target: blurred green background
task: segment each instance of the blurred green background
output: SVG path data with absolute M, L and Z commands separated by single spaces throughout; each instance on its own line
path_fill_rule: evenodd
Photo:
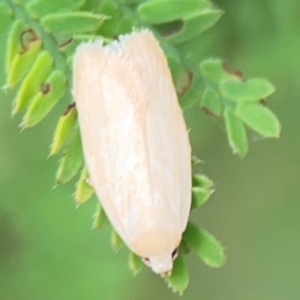
M 0 129 L 0 298 L 4 300 L 75 300 L 118 299 L 147 300 L 161 299 L 250 300 L 300 300 L 300 158 L 300 0 L 283 0 L 214 0 L 226 12 L 218 23 L 213 28 L 184 47 L 193 47 L 195 63 L 208 56 L 222 57 L 227 60 L 230 66 L 240 69 L 249 77 L 266 77 L 276 84 L 277 92 L 267 103 L 282 121 L 283 129 L 280 140 L 261 140 L 252 135 L 249 154 L 242 160 L 232 155 L 222 126 L 202 113 L 198 107 L 186 111 L 186 120 L 191 130 L 190 135 L 194 153 L 206 162 L 201 169 L 215 181 L 217 190 L 208 203 L 192 214 L 192 218 L 216 236 L 225 245 L 228 259 L 225 267 L 215 270 L 208 268 L 192 254 L 186 258 L 190 271 L 190 284 L 183 297 L 173 294 L 161 279 L 145 268 L 135 279 L 128 269 L 125 250 L 116 255 L 110 250 L 109 229 L 98 232 L 91 231 L 92 216 L 96 203 L 95 199 L 76 210 L 72 197 L 75 182 L 53 189 L 58 157 L 47 159 L 49 147 L 57 118 L 64 110 L 66 103 L 62 103 L 38 127 L 19 133 L 20 117 L 11 118 L 12 93 L 1 92 Z M 4 33 L 0 37 L 0 70 L 4 68 Z M 1 70 L 0 86 L 4 85 L 4 75 Z

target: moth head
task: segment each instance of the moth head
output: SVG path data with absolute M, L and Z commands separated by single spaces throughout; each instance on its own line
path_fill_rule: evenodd
M 163 277 L 170 276 L 172 272 L 173 265 L 173 261 L 175 260 L 178 255 L 178 248 L 177 248 L 171 253 L 166 255 L 147 257 L 143 258 L 142 260 L 145 264 L 151 268 L 153 272 L 159 274 Z

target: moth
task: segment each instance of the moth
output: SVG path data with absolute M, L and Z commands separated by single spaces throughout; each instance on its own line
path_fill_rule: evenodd
M 166 58 L 157 40 L 150 31 L 144 29 L 121 36 L 109 44 L 104 45 L 102 40 L 86 42 L 78 46 L 73 61 L 73 94 L 78 112 L 78 117 L 82 139 L 83 152 L 88 169 L 91 183 L 112 225 L 131 251 L 139 255 L 154 272 L 165 276 L 171 273 L 183 232 L 187 224 L 191 203 L 191 150 L 187 130 L 172 79 Z

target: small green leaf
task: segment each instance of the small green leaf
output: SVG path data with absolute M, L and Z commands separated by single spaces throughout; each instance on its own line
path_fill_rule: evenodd
M 113 251 L 117 253 L 118 252 L 124 247 L 124 243 L 120 236 L 119 235 L 115 230 L 112 230 L 111 239 L 111 243 Z
M 121 17 L 121 13 L 117 4 L 117 3 L 113 2 L 109 0 L 106 0 L 102 1 L 99 8 L 96 12 L 109 17 L 100 28 L 98 31 L 98 34 L 108 37 L 113 37 L 118 34 L 117 30 L 118 32 Z
M 134 275 L 136 275 L 140 272 L 143 267 L 143 263 L 140 257 L 131 251 L 129 251 L 129 267 L 131 271 L 132 271 Z
M 13 110 L 13 115 L 25 108 L 28 104 L 33 98 L 41 89 L 42 85 L 50 74 L 52 70 L 53 64 L 53 60 L 51 56 L 47 51 L 42 51 L 39 55 L 29 72 L 22 83 L 20 88 L 17 94 Z
M 186 86 L 181 93 L 183 92 L 183 95 L 179 97 L 179 103 L 182 109 L 186 109 L 192 106 L 200 100 L 201 90 L 201 84 L 202 84 L 200 80 L 197 76 L 196 74 L 192 74 L 191 72 L 192 75 L 190 79 L 191 80 L 191 84 L 187 85 Z
M 158 24 L 170 22 L 175 20 L 179 20 L 189 18 L 204 12 L 208 9 L 211 9 L 213 6 L 211 2 L 206 0 L 185 0 L 183 5 L 182 0 L 153 0 L 140 4 L 137 11 L 141 20 L 148 23 L 153 24 Z
M 95 213 L 93 217 L 93 227 L 92 225 L 93 230 L 99 230 L 108 225 L 109 223 L 109 222 L 105 213 L 100 203 L 97 203 L 97 205 Z
M 118 33 L 120 35 L 124 34 L 128 34 L 128 33 L 132 32 L 132 29 L 134 26 L 132 19 L 129 17 L 125 17 L 121 19 L 119 24 Z
M 69 105 L 65 113 L 60 118 L 56 127 L 54 134 L 53 141 L 51 146 L 50 155 L 53 155 L 57 153 L 61 148 L 65 142 L 75 124 L 77 120 L 77 112 L 76 108 L 74 104 L 70 104 L 72 105 Z
M 69 12 L 77 9 L 84 4 L 84 0 L 59 0 L 48 1 L 38 0 L 36 1 L 30 1 L 26 6 L 27 11 L 28 11 L 36 18 L 40 18 L 49 14 L 54 13 Z
M 50 14 L 44 17 L 41 21 L 43 26 L 50 32 L 61 35 L 70 35 L 84 33 L 92 32 L 98 29 L 102 25 L 104 21 L 107 17 L 103 15 L 99 15 L 91 13 L 85 12 L 68 12 L 66 13 L 60 13 Z
M 177 75 L 176 85 L 175 86 L 177 94 L 179 97 L 183 97 L 190 88 L 192 85 L 193 80 L 194 78 L 194 74 L 189 70 L 185 69 L 184 70 L 181 65 L 181 69 Z M 181 63 L 179 64 L 182 65 L 182 64 Z
M 195 155 L 193 155 L 191 161 L 192 165 L 194 165 L 203 164 L 204 162 L 204 161 L 200 159 Z
M 10 25 L 13 13 L 9 6 L 3 3 L 0 3 L 0 33 L 1 33 Z
M 28 30 L 29 27 L 23 20 L 19 19 L 13 23 L 8 36 L 6 54 L 6 71 L 9 75 L 11 69 L 11 65 L 13 60 L 15 56 L 16 55 L 22 51 L 21 36 L 24 31 Z
M 168 285 L 173 291 L 179 293 L 181 296 L 187 287 L 189 282 L 189 275 L 188 270 L 185 264 L 183 255 L 184 254 L 180 253 L 179 254 L 175 261 L 174 261 L 172 273 L 170 276 L 165 277 L 165 279 Z
M 234 113 L 231 109 L 226 109 L 224 113 L 224 115 L 226 126 L 227 135 L 230 146 L 232 148 L 233 152 L 239 154 L 242 159 L 247 153 L 248 149 L 248 143 L 246 131 L 243 123 Z
M 238 105 L 236 115 L 252 129 L 260 134 L 265 137 L 273 137 L 277 138 L 280 136 L 281 126 L 275 114 L 266 107 L 258 103 L 253 103 L 249 104 L 242 104 Z
M 80 205 L 88 201 L 94 193 L 94 189 L 93 188 L 89 183 L 88 181 L 89 177 L 88 171 L 86 166 L 85 166 L 82 171 L 79 179 L 76 185 L 75 200 L 77 205 Z
M 51 110 L 55 106 L 59 100 L 63 95 L 65 91 L 66 83 L 66 79 L 63 73 L 59 70 L 54 70 L 44 84 L 44 91 L 38 93 L 33 99 L 30 103 L 25 115 L 23 119 L 23 127 L 32 127 L 39 123 Z
M 200 63 L 200 64 L 199 68 L 202 75 L 214 83 L 219 84 L 222 80 L 229 79 L 236 79 L 240 77 L 236 74 L 232 73 L 227 70 L 225 65 L 223 61 L 219 59 L 215 59 L 211 58 L 207 59 Z
M 202 187 L 208 189 L 212 188 L 214 185 L 213 181 L 209 178 L 206 176 L 202 174 L 194 174 L 192 178 L 192 183 L 193 187 Z
M 133 28 L 139 28 L 141 27 L 141 23 L 139 18 L 136 12 L 136 9 L 132 9 L 130 6 L 124 5 L 120 5 L 121 15 L 121 19 L 119 23 L 118 34 L 118 35 L 132 32 Z
M 23 53 L 19 53 L 15 55 L 12 61 L 10 68 L 9 72 L 8 70 L 7 81 L 6 86 L 10 88 L 13 87 L 22 80 L 27 73 L 28 73 L 32 66 L 41 48 L 42 42 L 38 40 L 31 43 L 27 51 Z
M 223 265 L 225 261 L 225 256 L 224 251 L 222 246 L 215 238 L 215 237 L 210 234 L 206 231 L 200 228 L 196 225 L 191 222 L 189 222 L 185 231 L 183 234 L 183 241 L 187 244 L 189 248 L 193 249 L 196 253 L 204 262 L 206 264 L 211 267 L 219 267 Z
M 195 209 L 207 202 L 207 201 L 214 191 L 213 189 L 204 188 L 200 187 L 192 187 L 192 198 L 191 209 Z
M 208 10 L 196 16 L 194 16 L 185 20 L 181 29 L 166 37 L 166 39 L 173 43 L 182 43 L 191 39 L 194 38 L 210 28 L 211 27 L 219 20 L 223 13 L 223 11 L 219 10 L 211 9 L 213 10 Z
M 205 88 L 204 92 L 201 99 L 201 108 L 203 108 L 213 115 L 214 116 L 218 117 L 221 115 L 222 111 L 222 104 L 220 94 L 213 89 L 209 88 Z
M 56 175 L 56 184 L 66 183 L 74 177 L 78 172 L 83 162 L 83 158 L 81 144 L 80 132 L 78 126 L 75 126 L 69 137 L 69 139 L 67 140 L 63 155 Z
M 264 99 L 269 96 L 275 92 L 275 87 L 268 81 L 264 79 L 251 79 L 245 82 L 240 81 L 230 79 L 232 80 L 225 80 L 220 83 L 220 91 L 224 97 L 239 103 L 244 102 L 249 102 L 258 101 Z

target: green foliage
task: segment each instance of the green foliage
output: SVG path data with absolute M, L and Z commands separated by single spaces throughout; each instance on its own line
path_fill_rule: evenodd
M 41 48 L 42 44 L 40 40 L 36 40 L 31 43 L 26 51 L 21 54 L 16 54 L 13 59 L 11 63 L 11 66 L 7 75 L 7 80 L 6 87 L 11 88 L 13 87 L 21 81 L 31 68 L 35 60 L 37 55 Z
M 266 80 L 262 79 L 251 79 L 246 82 L 242 82 L 238 80 L 225 80 L 221 82 L 220 86 L 220 90 L 223 96 L 229 99 L 238 103 L 251 102 L 255 102 L 268 97 L 275 92 L 275 87 L 270 83 Z
M 183 241 L 188 247 L 196 252 L 197 256 L 202 259 L 204 263 L 211 267 L 221 267 L 225 262 L 225 257 L 224 250 L 222 246 L 215 238 L 215 237 L 210 234 L 206 231 L 200 228 L 196 225 L 191 222 L 189 222 L 186 230 L 183 235 Z
M 255 103 L 251 104 L 242 104 L 238 105 L 236 115 L 242 120 L 252 129 L 258 133 L 265 137 L 273 137 L 278 138 L 281 130 L 281 126 L 277 118 L 268 108 L 264 106 L 260 103 Z
M 209 87 L 206 87 L 202 95 L 201 102 L 201 108 L 208 112 L 214 116 L 216 117 L 220 117 L 222 113 L 222 105 L 221 98 L 219 93 L 213 89 Z
M 84 3 L 84 0 L 54 0 L 50 1 L 30 1 L 26 6 L 26 10 L 31 14 L 33 18 L 41 18 L 48 15 L 48 14 L 57 13 L 68 12 L 79 9 Z
M 13 114 L 15 114 L 26 108 L 35 95 L 36 95 L 41 91 L 41 87 L 45 82 L 52 70 L 53 66 L 53 59 L 49 52 L 43 50 L 38 56 L 35 62 L 26 77 L 22 83 L 20 88 L 17 94 L 13 110 Z
M 224 111 L 224 115 L 228 137 L 229 143 L 233 151 L 233 153 L 236 153 L 243 157 L 245 156 L 248 150 L 248 143 L 246 131 L 245 127 L 242 121 L 237 117 L 232 109 L 228 108 Z
M 199 68 L 201 73 L 205 80 L 205 88 L 201 102 L 201 107 L 212 116 L 217 117 L 222 116 L 222 110 L 226 128 L 229 144 L 232 149 L 234 154 L 238 154 L 241 158 L 247 154 L 248 148 L 248 143 L 246 130 L 244 125 L 255 131 L 265 137 L 279 137 L 281 128 L 280 124 L 276 116 L 266 107 L 260 102 L 275 92 L 274 86 L 267 80 L 258 78 L 245 81 L 243 80 L 241 72 L 229 70 L 224 62 L 218 59 L 207 59 L 201 63 Z
M 102 229 L 104 227 L 109 224 L 109 222 L 105 213 L 100 203 L 97 203 L 97 205 L 95 213 L 93 217 L 94 218 L 93 223 L 93 229 L 96 230 Z
M 111 239 L 111 244 L 113 251 L 117 253 L 118 252 L 124 247 L 124 243 L 120 236 L 118 234 L 115 230 L 112 230 Z
M 89 184 L 88 180 L 89 180 L 88 170 L 86 166 L 82 169 L 81 174 L 76 186 L 75 199 L 77 205 L 80 205 L 84 203 L 89 200 L 94 193 L 94 191 L 93 187 Z
M 130 251 L 129 252 L 129 267 L 131 271 L 132 271 L 134 275 L 136 275 L 140 272 L 143 267 L 143 265 L 142 261 L 140 257 L 134 253 Z
M 44 83 L 43 89 L 34 97 L 30 103 L 25 115 L 24 116 L 22 125 L 25 127 L 32 127 L 38 124 L 52 109 L 58 102 L 63 95 L 65 91 L 66 79 L 63 73 L 59 70 L 54 70 L 50 75 L 48 79 Z
M 72 105 L 69 105 L 65 113 L 60 117 L 55 130 L 51 147 L 50 154 L 51 155 L 57 154 L 64 144 L 71 131 L 75 124 L 77 120 L 77 111 L 75 105 L 71 104 Z
M 79 33 L 84 33 L 93 32 L 98 29 L 105 20 L 105 16 L 86 12 L 69 12 L 67 13 L 58 13 L 50 14 L 41 19 L 41 23 L 46 30 L 56 35 L 71 35 Z
M 194 209 L 199 207 L 205 203 L 213 193 L 214 192 L 213 183 L 209 178 L 202 174 L 197 174 L 193 176 L 192 199 L 191 209 Z
M 79 170 L 83 163 L 83 158 L 81 144 L 80 132 L 78 126 L 74 126 L 72 131 L 70 134 L 66 143 L 65 149 L 61 160 L 59 166 L 56 176 L 56 184 L 65 183 L 69 181 L 75 176 L 76 176 Z
M 181 0 L 153 0 L 151 1 L 147 1 L 139 6 L 138 11 L 139 16 L 142 21 L 148 24 L 155 25 L 162 25 L 156 28 L 158 28 L 166 39 L 174 43 L 182 43 L 195 37 L 214 25 L 222 15 L 222 11 L 215 9 L 213 5 L 210 1 L 202 0 L 192 0 L 184 1 L 184 6 Z
M 223 13 L 210 0 L 153 0 L 143 1 L 135 0 L 111 1 L 57 0 L 53 1 L 39 0 L 5 0 L 0 6 L 0 32 L 7 29 L 8 33 L 6 52 L 6 89 L 18 86 L 12 114 L 25 110 L 22 124 L 22 128 L 33 127 L 44 119 L 64 95 L 71 102 L 71 61 L 77 45 L 86 40 L 101 38 L 106 42 L 122 34 L 131 32 L 133 27 L 148 27 L 154 31 L 166 55 L 181 107 L 185 109 L 200 103 L 201 108 L 214 118 L 224 118 L 228 140 L 233 152 L 244 158 L 248 150 L 248 143 L 245 125 L 265 137 L 279 137 L 281 127 L 277 117 L 260 101 L 270 96 L 276 89 L 269 81 L 262 79 L 250 79 L 245 82 L 240 71 L 230 71 L 222 60 L 210 58 L 195 66 L 189 62 L 190 53 L 179 45 L 197 37 L 216 23 Z M 49 155 L 57 154 L 62 149 L 62 156 L 56 176 L 56 184 L 68 182 L 81 171 L 76 187 L 75 201 L 78 206 L 89 200 L 94 192 L 88 177 L 88 172 L 83 160 L 80 132 L 77 122 L 77 113 L 75 105 L 71 104 L 59 119 L 54 134 Z M 223 246 L 210 234 L 189 221 L 183 236 L 178 257 L 175 261 L 172 274 L 164 279 L 174 291 L 182 294 L 188 285 L 189 275 L 183 256 L 193 251 L 210 267 L 220 267 L 225 261 Z M 213 182 L 203 174 L 195 174 L 193 178 L 191 210 L 197 208 L 206 202 L 214 191 Z M 106 226 L 109 222 L 102 207 L 99 203 L 94 216 L 93 229 L 100 229 Z M 135 253 L 129 252 L 129 266 L 135 275 L 142 269 L 142 261 Z M 116 252 L 125 245 L 114 229 L 111 237 L 112 247 Z
M 12 25 L 10 29 L 10 31 L 7 42 L 6 53 L 6 72 L 8 76 L 11 70 L 11 68 L 12 62 L 16 54 L 17 55 L 22 49 L 22 45 L 20 41 L 20 39 L 22 35 L 22 33 L 29 29 L 25 22 L 21 19 L 20 20 L 16 20 Z
M 174 263 L 173 270 L 171 275 L 166 277 L 165 279 L 168 285 L 173 291 L 179 293 L 181 296 L 187 287 L 189 282 L 189 275 L 188 270 L 185 263 L 183 254 L 181 253 L 180 252 Z

